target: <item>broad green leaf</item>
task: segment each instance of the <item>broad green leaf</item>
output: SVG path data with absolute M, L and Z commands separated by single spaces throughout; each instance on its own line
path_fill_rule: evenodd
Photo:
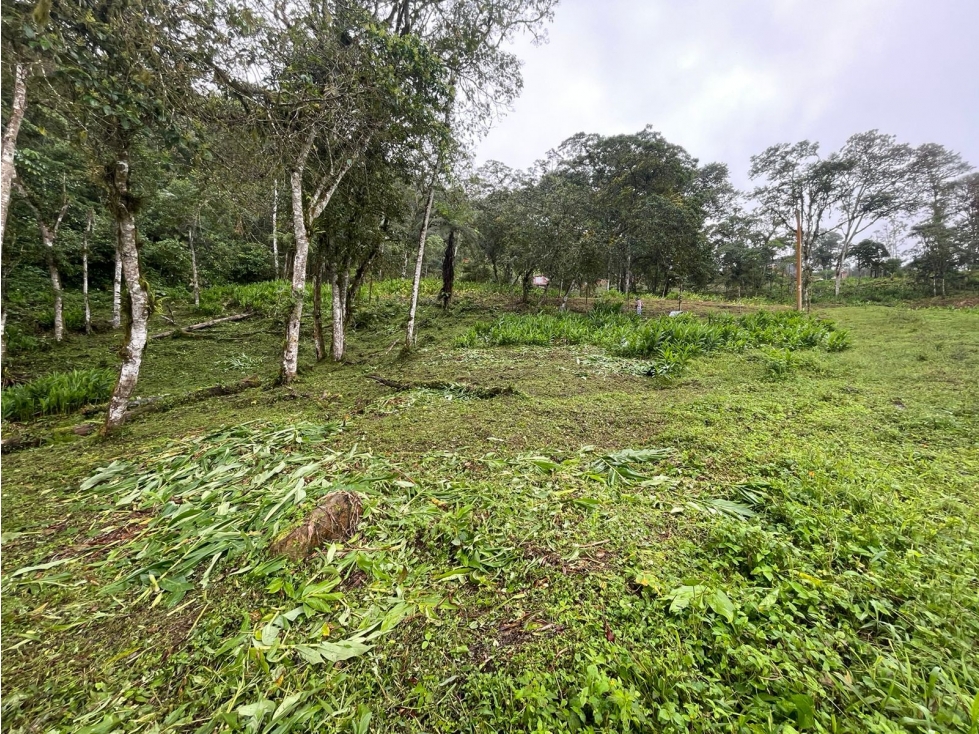
M 708 604 L 714 612 L 721 616 L 729 623 L 733 622 L 736 609 L 733 603 L 722 589 L 716 589 L 707 596 L 707 600 Z

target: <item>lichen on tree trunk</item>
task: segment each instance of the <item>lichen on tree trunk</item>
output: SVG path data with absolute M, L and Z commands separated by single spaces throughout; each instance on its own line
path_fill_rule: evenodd
M 129 170 L 128 155 L 119 155 L 110 183 L 110 208 L 117 221 L 119 253 L 127 291 L 128 319 L 126 343 L 122 351 L 122 366 L 109 405 L 105 423 L 101 432 L 105 434 L 119 427 L 124 421 L 129 399 L 136 387 L 143 353 L 147 340 L 151 304 L 148 290 L 141 277 L 135 219 L 133 215 L 133 201 L 129 189 Z
M 286 331 L 286 339 L 281 370 L 281 381 L 286 384 L 292 382 L 297 374 L 299 341 L 306 276 L 307 259 L 309 250 L 309 239 L 305 219 L 302 188 L 302 167 L 291 173 L 291 187 L 295 249 L 292 265 L 292 297 L 293 303 Z

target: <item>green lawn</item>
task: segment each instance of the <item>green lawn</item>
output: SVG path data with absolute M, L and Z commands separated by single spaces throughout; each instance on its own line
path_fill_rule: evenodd
M 598 346 L 454 347 L 473 324 L 512 308 L 507 298 L 465 293 L 453 312 L 425 311 L 419 348 L 407 359 L 398 355 L 400 329 L 379 305 L 373 325 L 354 333 L 346 365 L 314 364 L 309 351 L 295 386 L 253 389 L 140 416 L 109 441 L 64 430 L 83 418 L 45 419 L 30 429 L 54 439 L 3 458 L 3 723 L 9 732 L 213 731 L 290 732 L 704 731 L 979 732 L 979 314 L 974 310 L 838 307 L 821 313 L 852 333 L 852 349 L 797 351 L 779 376 L 762 350 L 716 352 L 692 359 L 681 376 L 669 382 L 645 377 Z M 217 328 L 198 338 L 151 343 L 139 392 L 144 396 L 174 395 L 256 374 L 271 383 L 282 336 L 269 321 L 254 319 Z M 336 487 L 360 493 L 365 513 L 357 535 L 300 565 L 269 558 L 268 543 Z M 37 371 L 111 365 L 116 336 L 101 335 L 14 360 L 15 368 Z M 395 391 L 367 377 L 376 373 L 398 381 L 513 387 L 516 393 L 485 399 L 456 388 Z

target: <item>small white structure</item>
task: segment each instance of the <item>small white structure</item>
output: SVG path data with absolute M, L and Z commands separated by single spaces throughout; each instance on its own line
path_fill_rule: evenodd
M 534 276 L 533 281 L 533 286 L 538 287 L 547 287 L 549 283 L 549 279 L 545 276 Z

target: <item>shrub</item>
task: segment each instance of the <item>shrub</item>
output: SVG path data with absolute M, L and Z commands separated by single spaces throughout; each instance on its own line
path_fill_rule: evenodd
M 30 382 L 2 390 L 2 416 L 4 420 L 26 421 L 38 416 L 70 413 L 88 404 L 104 402 L 111 394 L 115 378 L 114 371 L 101 369 L 87 369 L 61 373 L 53 373 Z
M 761 350 L 761 358 L 765 371 L 767 377 L 774 379 L 781 379 L 789 375 L 798 365 L 796 357 L 788 348 L 774 348 L 768 347 Z
M 848 349 L 852 346 L 852 339 L 850 333 L 845 330 L 838 330 L 828 334 L 825 341 L 825 346 L 828 352 L 839 352 Z

